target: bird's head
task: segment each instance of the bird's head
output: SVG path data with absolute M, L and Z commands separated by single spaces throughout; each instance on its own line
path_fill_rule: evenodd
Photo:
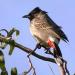
M 42 10 L 38 7 L 34 8 L 28 15 L 24 15 L 23 18 L 27 18 L 31 20 L 35 18 L 40 12 L 46 13 L 48 13 Z

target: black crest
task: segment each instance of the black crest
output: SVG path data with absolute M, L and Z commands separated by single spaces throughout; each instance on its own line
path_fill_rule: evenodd
M 46 13 L 48 13 L 42 10 L 38 7 L 35 8 L 27 15 L 24 15 L 23 18 L 29 18 L 31 20 L 35 18 L 37 16 L 35 15 L 41 12 L 45 14 Z
M 35 14 L 41 12 L 39 11 L 43 11 L 38 7 L 34 8 L 29 14 Z

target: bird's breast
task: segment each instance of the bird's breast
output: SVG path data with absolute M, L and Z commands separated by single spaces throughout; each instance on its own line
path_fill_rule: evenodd
M 40 40 L 45 41 L 46 41 L 48 37 L 48 33 L 45 33 L 47 32 L 39 27 L 34 26 L 36 25 L 31 24 L 30 27 L 30 31 L 32 35 L 38 37 L 36 38 L 40 38 L 36 40 L 42 39 Z M 39 23 L 38 25 L 40 25 Z
M 30 31 L 33 36 L 34 36 L 38 43 L 42 42 L 43 44 L 47 44 L 47 42 L 49 39 L 53 42 L 57 42 L 56 36 L 55 38 L 53 35 L 54 34 L 52 30 L 51 31 L 49 26 L 47 26 L 47 23 L 45 21 L 41 22 L 40 18 L 37 22 L 37 20 L 33 20 L 30 24 Z

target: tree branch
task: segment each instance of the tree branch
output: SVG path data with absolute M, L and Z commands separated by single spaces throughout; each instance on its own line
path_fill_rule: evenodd
M 70 75 L 68 70 L 67 67 L 68 66 L 64 66 L 64 62 L 66 64 L 64 59 L 62 59 L 64 58 L 57 55 L 58 57 L 51 58 L 40 55 L 35 52 L 33 52 L 32 51 L 33 51 L 33 50 L 22 45 L 16 42 L 15 41 L 10 37 L 0 36 L 0 42 L 3 42 L 10 45 L 10 44 L 14 41 L 14 45 L 16 47 L 29 54 L 30 52 L 31 54 L 31 51 L 33 56 L 34 56 L 42 60 L 47 61 L 54 63 L 56 63 L 58 65 L 61 75 L 66 75 L 67 72 L 68 74 L 69 75 Z
M 38 54 L 35 52 L 33 52 L 32 55 L 36 57 L 45 61 L 50 61 L 48 62 L 56 63 L 54 59 L 53 58 L 49 58 Z M 15 42 L 14 45 L 16 47 L 27 53 L 29 53 L 33 51 L 33 50 L 22 45 L 14 41 Z M 13 40 L 11 38 L 7 37 L 0 36 L 0 42 L 4 42 L 8 44 L 10 44 Z
M 28 75 L 28 72 L 29 74 L 32 69 L 33 71 L 33 75 L 36 75 L 35 68 L 34 68 L 32 63 L 30 57 L 28 57 L 30 65 L 30 67 L 27 72 L 26 70 L 24 73 L 24 75 Z
M 58 66 L 60 73 L 60 75 L 66 75 L 66 73 L 63 65 L 64 63 L 60 57 L 56 58 L 55 59 L 55 60 Z

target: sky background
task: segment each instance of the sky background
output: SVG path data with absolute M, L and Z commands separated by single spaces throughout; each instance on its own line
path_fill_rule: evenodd
M 29 13 L 32 9 L 38 6 L 39 7 L 44 10 L 48 12 L 48 14 L 57 24 L 63 28 L 63 30 L 66 34 L 69 39 L 69 43 L 67 45 L 65 42 L 61 41 L 60 45 L 59 45 L 63 54 L 64 59 L 66 59 L 68 63 L 68 70 L 70 71 L 71 75 L 75 72 L 75 0 L 1 0 L 0 3 L 0 29 L 3 29 L 4 28 L 8 30 L 12 29 L 13 27 L 19 30 L 20 30 L 20 35 L 16 38 L 15 39 L 17 42 L 23 45 L 32 49 L 34 49 L 35 45 L 36 45 L 36 41 L 35 41 L 30 33 L 29 28 L 30 21 L 27 19 L 23 19 L 22 16 Z M 22 74 L 22 72 L 29 68 L 28 60 L 26 56 L 27 56 L 27 53 L 24 52 L 17 48 L 16 48 L 11 56 L 8 55 L 9 50 L 8 52 L 9 47 L 8 47 L 2 52 L 4 52 L 6 63 L 7 70 L 10 71 L 11 67 L 17 67 L 19 74 Z M 32 62 L 33 63 L 36 70 L 37 75 L 53 75 L 48 65 L 50 65 L 52 68 L 55 74 L 56 75 L 60 75 L 58 68 L 59 67 L 55 64 L 49 62 L 43 61 L 33 56 L 31 56 Z M 49 57 L 51 57 L 45 54 L 44 54 L 43 50 L 37 50 L 37 53 L 39 53 L 43 55 L 45 55 Z M 28 74 L 31 75 L 33 74 Z

